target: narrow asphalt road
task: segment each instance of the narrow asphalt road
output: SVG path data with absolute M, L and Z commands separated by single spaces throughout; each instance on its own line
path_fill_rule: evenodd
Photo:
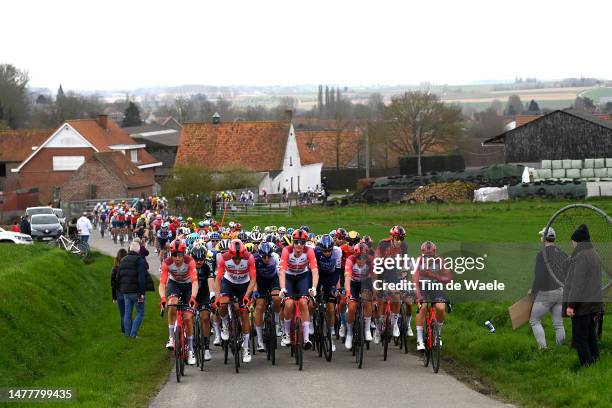
M 278 406 L 300 406 L 332 408 L 353 408 L 361 406 L 377 408 L 423 406 L 450 407 L 454 408 L 501 407 L 511 406 L 476 392 L 446 373 L 443 368 L 435 375 L 430 367 L 424 368 L 420 358 L 413 354 L 404 354 L 395 347 L 391 346 L 388 360 L 383 362 L 382 347 L 375 345 L 365 352 L 363 369 L 357 368 L 351 353 L 338 343 L 332 362 L 326 362 L 313 352 L 304 352 L 304 370 L 299 372 L 287 349 L 277 349 L 277 364 L 273 367 L 261 352 L 254 355 L 251 363 L 241 367 L 240 374 L 235 374 L 231 358 L 228 365 L 224 365 L 221 347 L 212 347 L 213 359 L 206 363 L 203 371 L 196 367 L 186 367 L 184 376 L 178 385 L 173 368 L 161 390 L 150 402 L 149 407 L 199 407 L 203 406 L 237 408 L 253 405 Z M 120 247 L 108 238 L 101 239 L 97 231 L 90 241 L 92 247 L 113 257 Z M 159 260 L 152 249 L 148 259 L 151 273 L 158 275 Z M 160 343 L 160 352 L 165 352 Z

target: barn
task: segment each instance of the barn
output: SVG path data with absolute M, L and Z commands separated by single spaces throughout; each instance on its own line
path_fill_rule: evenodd
M 612 157 L 612 122 L 608 115 L 594 115 L 572 109 L 557 110 L 494 137 L 483 142 L 483 146 L 504 146 L 506 163 L 513 163 L 539 166 L 541 160 L 560 160 L 567 159 L 582 160 L 588 158 L 603 158 Z

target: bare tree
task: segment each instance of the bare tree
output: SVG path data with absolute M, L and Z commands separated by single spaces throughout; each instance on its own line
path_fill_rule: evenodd
M 455 143 L 461 132 L 462 126 L 461 107 L 445 105 L 436 94 L 420 91 L 411 91 L 393 97 L 389 106 L 385 107 L 385 117 L 389 124 L 391 143 L 392 147 L 405 154 L 416 154 L 418 158 L 418 173 L 421 174 L 420 159 L 421 155 L 431 150 L 435 145 Z

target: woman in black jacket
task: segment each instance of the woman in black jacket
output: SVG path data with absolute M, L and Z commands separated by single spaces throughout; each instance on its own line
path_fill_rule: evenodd
M 111 274 L 111 286 L 113 303 L 118 304 L 120 318 L 121 330 L 122 334 L 125 334 L 125 330 L 123 322 L 124 314 L 124 299 L 122 294 L 118 290 L 118 276 L 117 276 L 119 264 L 122 258 L 127 255 L 126 249 L 122 248 L 117 252 L 117 254 L 114 261 L 114 265 Z
M 118 268 L 118 290 L 123 294 L 124 300 L 124 324 L 125 334 L 130 337 L 136 338 L 140 326 L 144 318 L 145 304 L 145 297 L 147 274 L 144 262 L 144 258 L 139 254 L 140 248 L 140 244 L 136 242 L 131 242 L 128 253 L 120 262 Z M 136 316 L 132 320 L 132 314 L 135 307 L 136 311 Z

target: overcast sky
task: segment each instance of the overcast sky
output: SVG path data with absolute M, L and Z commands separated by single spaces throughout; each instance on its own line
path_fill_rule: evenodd
M 487 0 L 377 1 L 311 0 L 297 2 L 284 0 L 158 1 L 112 0 L 96 1 L 2 1 L 0 32 L 0 63 L 11 63 L 29 72 L 31 85 L 56 89 L 60 82 L 67 89 L 129 89 L 144 86 L 168 86 L 185 84 L 244 85 L 336 84 L 343 85 L 436 83 L 461 84 L 479 80 L 512 79 L 517 76 L 550 79 L 585 76 L 612 78 L 612 53 L 609 52 L 611 1 Z

